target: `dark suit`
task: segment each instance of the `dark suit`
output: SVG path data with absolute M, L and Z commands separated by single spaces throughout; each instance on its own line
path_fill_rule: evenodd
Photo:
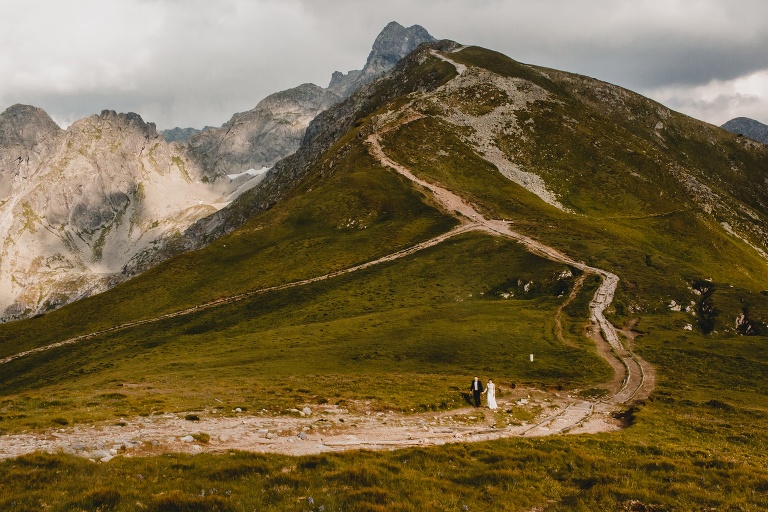
M 481 394 L 483 393 L 484 389 L 481 381 L 479 380 L 473 380 L 470 386 L 470 390 L 472 391 L 474 402 L 475 407 L 480 407 L 481 403 Z

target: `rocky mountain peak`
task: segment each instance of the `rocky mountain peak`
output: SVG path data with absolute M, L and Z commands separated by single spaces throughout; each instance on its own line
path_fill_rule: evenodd
M 768 144 L 768 126 L 753 119 L 742 117 L 738 117 L 733 119 L 731 119 L 720 127 L 732 133 L 733 133 L 747 137 L 756 141 Z
M 190 156 L 201 165 L 211 179 L 216 180 L 228 174 L 239 174 L 249 170 L 272 166 L 278 161 L 298 149 L 308 124 L 317 114 L 338 102 L 340 98 L 333 92 L 310 83 L 306 83 L 291 89 L 275 93 L 265 98 L 252 110 L 236 114 L 220 128 L 203 131 L 192 135 L 189 140 Z
M 149 122 L 145 122 L 139 114 L 133 112 L 123 113 L 118 113 L 113 110 L 102 110 L 101 114 L 90 117 L 97 123 L 111 125 L 120 129 L 133 128 L 153 138 L 158 136 L 158 134 L 155 123 Z
M 0 114 L 0 146 L 7 147 L 18 145 L 29 150 L 36 145 L 41 139 L 54 137 L 63 131 L 50 117 L 44 110 L 30 105 L 15 104 Z
M 15 193 L 24 181 L 28 179 L 36 170 L 39 164 L 53 149 L 64 132 L 42 109 L 27 105 L 16 104 L 10 107 L 0 114 L 0 205 Z
M 333 74 L 328 89 L 344 98 L 350 96 L 356 89 L 382 75 L 393 68 L 400 60 L 418 47 L 421 43 L 437 41 L 423 27 L 416 25 L 407 28 L 392 20 L 379 34 L 373 44 L 365 65 L 362 70 L 354 70 L 344 74 L 337 71 Z
M 432 42 L 436 40 L 422 26 L 416 25 L 406 28 L 393 20 L 376 37 L 362 73 L 367 73 L 385 68 L 390 69 L 402 58 L 424 42 Z

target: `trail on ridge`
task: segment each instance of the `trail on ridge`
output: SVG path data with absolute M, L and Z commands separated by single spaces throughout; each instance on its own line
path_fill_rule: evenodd
M 580 262 L 545 244 L 512 230 L 507 222 L 486 218 L 459 196 L 440 186 L 418 178 L 408 169 L 388 157 L 381 146 L 381 137 L 385 132 L 422 117 L 405 106 L 388 118 L 395 120 L 369 136 L 366 141 L 370 152 L 377 160 L 428 191 L 442 208 L 460 219 L 461 224 L 453 230 L 409 248 L 360 265 L 308 279 L 246 292 L 164 315 L 127 323 L 16 354 L 0 359 L 0 365 L 34 353 L 86 340 L 103 334 L 163 320 L 239 301 L 255 295 L 296 287 L 335 277 L 397 259 L 438 244 L 460 233 L 476 230 L 516 240 L 532 252 L 550 260 L 566 264 L 601 278 L 601 283 L 590 303 L 590 336 L 597 343 L 598 351 L 614 368 L 617 378 L 611 396 L 600 400 L 588 400 L 561 393 L 550 393 L 529 389 L 499 389 L 499 411 L 480 410 L 469 407 L 449 411 L 405 415 L 392 412 L 373 412 L 367 403 L 355 403 L 346 408 L 326 405 L 289 410 L 286 415 L 274 416 L 264 411 L 253 414 L 205 415 L 197 421 L 186 421 L 184 413 L 123 420 L 117 425 L 80 426 L 37 433 L 0 436 L 0 458 L 14 457 L 35 451 L 62 451 L 106 462 L 118 454 L 131 456 L 173 452 L 193 453 L 238 450 L 299 455 L 356 449 L 393 449 L 411 446 L 438 445 L 453 442 L 469 442 L 521 436 L 542 436 L 566 433 L 573 434 L 616 430 L 621 426 L 612 414 L 624 404 L 647 397 L 654 386 L 653 368 L 623 345 L 616 329 L 603 314 L 612 301 L 619 279 L 615 274 Z M 539 412 L 534 422 L 518 422 L 510 419 L 509 411 L 519 408 Z M 203 431 L 211 436 L 209 442 L 198 442 L 191 434 Z M 455 65 L 460 74 L 467 68 L 436 52 L 436 56 Z

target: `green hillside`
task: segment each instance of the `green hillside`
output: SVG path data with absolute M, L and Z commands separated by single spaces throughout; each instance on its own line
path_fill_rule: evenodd
M 314 149 L 295 156 L 296 167 L 279 184 L 281 198 L 237 229 L 200 250 L 183 254 L 105 293 L 39 317 L 0 326 L 0 357 L 253 291 L 240 300 L 106 333 L 0 364 L 0 428 L 5 434 L 114 422 L 125 417 L 191 413 L 227 416 L 233 408 L 275 414 L 305 404 L 338 403 L 355 410 L 413 412 L 464 408 L 462 392 L 475 373 L 493 377 L 504 385 L 573 393 L 607 387 L 613 372 L 584 331 L 597 281 L 590 277 L 563 311 L 564 342 L 558 339 L 554 319 L 582 272 L 530 253 L 519 243 L 480 232 L 467 232 L 403 257 L 323 280 L 261 293 L 255 291 L 326 275 L 392 254 L 451 230 L 460 220 L 438 208 L 432 196 L 374 160 L 363 140 L 372 133 L 381 133 L 384 153 L 416 174 L 463 197 L 488 218 L 510 220 L 512 228 L 589 265 L 614 272 L 621 280 L 608 317 L 617 327 L 633 327 L 632 349 L 656 368 L 656 386 L 649 399 L 632 405 L 619 417 L 628 428 L 612 433 L 509 440 L 382 452 L 355 452 L 295 458 L 247 454 L 119 458 L 102 465 L 63 455 L 32 455 L 0 463 L 0 510 L 321 510 L 462 510 L 758 510 L 768 508 L 768 262 L 763 255 L 768 222 L 768 149 L 681 115 L 630 92 L 585 77 L 524 65 L 488 50 L 472 47 L 444 55 L 469 67 L 463 76 L 424 47 L 402 61 L 394 72 L 315 121 Z M 564 208 L 555 207 L 501 174 L 475 143 L 486 128 L 499 151 L 523 170 L 537 173 Z M 325 121 L 346 130 L 319 146 Z M 264 200 L 254 193 L 234 206 L 238 214 L 259 209 L 242 201 Z M 481 122 L 502 111 L 506 126 Z M 390 122 L 406 111 L 410 122 Z

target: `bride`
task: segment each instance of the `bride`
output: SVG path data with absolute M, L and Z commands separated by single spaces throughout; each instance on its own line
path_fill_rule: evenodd
M 490 409 L 496 409 L 498 408 L 495 397 L 495 385 L 490 377 L 486 386 L 487 400 L 487 407 Z

